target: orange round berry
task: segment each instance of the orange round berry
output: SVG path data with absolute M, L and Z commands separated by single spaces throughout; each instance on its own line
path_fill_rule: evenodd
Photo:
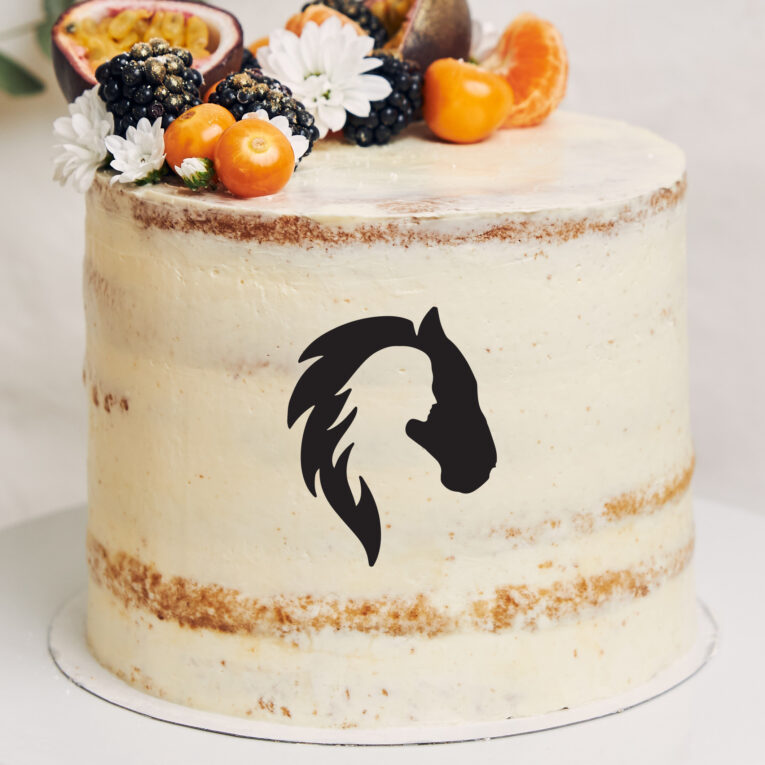
M 458 143 L 471 143 L 483 140 L 496 130 L 506 119 L 513 103 L 513 92 L 505 78 L 474 65 L 460 60 L 448 58 L 434 61 L 425 72 L 423 95 L 423 114 L 429 127 L 439 138 Z
M 174 170 L 185 158 L 201 157 L 213 159 L 215 146 L 225 130 L 236 122 L 235 117 L 226 109 L 219 105 L 206 103 L 195 106 L 182 114 L 168 126 L 163 137 L 167 164 Z
M 294 172 L 295 156 L 289 140 L 274 126 L 264 120 L 252 118 L 239 121 L 227 129 L 216 145 L 214 155 L 214 163 L 217 176 L 231 193 L 240 197 L 252 197 L 274 194 L 286 185 Z

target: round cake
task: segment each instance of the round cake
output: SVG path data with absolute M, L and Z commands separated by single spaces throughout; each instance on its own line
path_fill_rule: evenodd
M 384 147 L 362 148 L 323 140 L 282 193 L 245 201 L 175 185 L 115 186 L 102 171 L 88 194 L 85 294 L 88 339 L 85 372 L 90 408 L 88 640 L 97 660 L 131 684 L 171 701 L 228 714 L 312 726 L 390 726 L 498 719 L 553 711 L 622 692 L 648 680 L 691 647 L 696 629 L 690 484 L 694 458 L 689 428 L 686 332 L 684 160 L 681 150 L 645 130 L 588 116 L 559 112 L 534 130 L 500 131 L 484 142 L 466 146 L 439 143 L 416 129 Z

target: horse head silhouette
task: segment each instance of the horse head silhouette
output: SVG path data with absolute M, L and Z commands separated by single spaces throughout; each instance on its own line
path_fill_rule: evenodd
M 416 348 L 429 356 L 433 376 L 432 389 L 435 400 L 426 421 L 411 419 L 404 428 L 407 436 L 433 456 L 441 468 L 441 482 L 448 490 L 470 494 L 486 482 L 497 461 L 497 453 L 488 424 L 479 404 L 476 380 L 464 356 L 444 332 L 435 306 L 426 314 L 417 332 L 410 320 L 392 316 L 366 318 L 342 325 L 320 336 L 305 349 L 298 361 L 318 358 L 303 374 L 296 385 L 288 404 L 288 427 L 292 427 L 305 412 L 311 410 L 305 425 L 301 447 L 301 467 L 304 481 L 311 494 L 316 496 L 316 474 L 327 501 L 364 546 L 370 567 L 376 563 L 381 543 L 380 518 L 374 498 L 363 477 L 359 477 L 361 492 L 358 502 L 354 499 L 347 476 L 347 466 L 353 444 L 348 445 L 335 462 L 334 452 L 356 416 L 357 408 L 352 409 L 341 422 L 336 422 L 351 392 L 346 386 L 352 376 L 375 352 L 395 346 Z

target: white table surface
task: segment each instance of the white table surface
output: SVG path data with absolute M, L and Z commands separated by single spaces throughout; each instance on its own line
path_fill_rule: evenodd
M 90 763 L 126 764 L 268 763 L 284 760 L 290 763 L 396 763 L 551 763 L 674 765 L 681 763 L 752 765 L 765 762 L 765 599 L 762 594 L 765 577 L 765 516 L 706 501 L 696 501 L 698 592 L 720 624 L 720 649 L 707 666 L 681 686 L 664 695 L 624 713 L 559 729 L 498 740 L 458 744 L 381 748 L 335 747 L 263 742 L 215 734 L 159 722 L 113 706 L 76 687 L 58 671 L 47 653 L 47 627 L 58 606 L 84 586 L 86 576 L 84 546 L 85 510 L 65 511 L 0 532 L 0 759 L 1 765 Z

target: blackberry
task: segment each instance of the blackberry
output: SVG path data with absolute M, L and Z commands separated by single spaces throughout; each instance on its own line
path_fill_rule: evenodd
M 164 55 L 170 52 L 170 46 L 168 42 L 161 38 L 152 38 L 149 42 L 152 48 L 153 55 Z
M 131 52 L 131 57 L 135 60 L 144 61 L 153 55 L 153 51 L 151 45 L 146 42 L 141 42 L 133 45 Z
M 173 54 L 167 54 L 164 58 L 165 68 L 168 74 L 177 76 L 185 70 L 185 66 L 179 57 Z
M 301 102 L 294 98 L 290 89 L 278 81 L 265 75 L 257 68 L 251 68 L 244 71 L 230 75 L 217 84 L 215 91 L 209 95 L 209 102 L 220 105 L 227 109 L 239 120 L 246 114 L 264 109 L 270 118 L 281 115 L 287 118 L 293 134 L 300 134 L 309 140 L 309 146 L 303 158 L 309 155 L 319 135 L 314 119 Z
M 359 117 L 348 113 L 343 131 L 346 139 L 363 147 L 374 145 L 384 145 L 411 123 L 422 118 L 422 95 L 423 77 L 417 64 L 383 51 L 374 51 L 371 55 L 382 60 L 381 65 L 369 73 L 384 77 L 390 84 L 393 90 L 386 99 L 372 102 L 369 117 Z
M 147 43 L 141 42 L 134 44 L 128 53 L 121 53 L 98 67 L 95 76 L 100 85 L 98 94 L 106 103 L 106 109 L 114 115 L 115 133 L 124 137 L 129 126 L 135 126 L 143 116 L 153 121 L 161 117 L 163 128 L 167 128 L 174 119 L 188 109 L 200 103 L 199 88 L 202 83 L 202 76 L 199 71 L 191 68 L 192 58 L 188 51 L 180 48 L 171 48 L 165 40 L 156 37 Z
M 246 46 L 243 50 L 242 63 L 239 71 L 244 71 L 248 69 L 254 68 L 258 68 L 258 64 L 257 59 L 253 53 Z
M 170 54 L 177 56 L 185 67 L 192 67 L 193 58 L 189 50 L 179 47 L 175 47 L 170 49 Z
M 303 10 L 313 4 L 321 4 L 339 12 L 350 18 L 355 22 L 370 36 L 375 40 L 374 48 L 382 48 L 389 38 L 387 31 L 381 21 L 364 3 L 357 0 L 312 0 L 303 6 Z

